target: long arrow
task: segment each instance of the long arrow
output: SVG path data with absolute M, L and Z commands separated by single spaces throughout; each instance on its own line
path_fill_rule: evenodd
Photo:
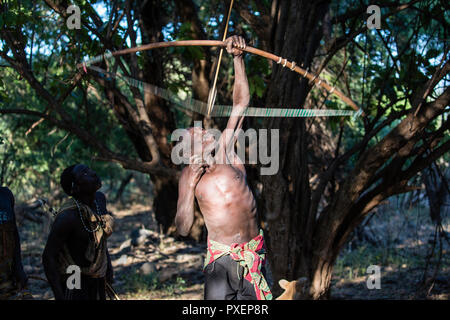
M 217 95 L 217 91 L 216 86 L 219 72 L 222 58 L 224 49 L 223 46 L 220 50 L 217 66 L 214 79 L 213 85 L 209 93 L 208 98 L 207 104 L 208 116 L 209 116 L 214 106 L 215 100 Z M 224 32 L 223 36 L 222 41 L 225 41 L 226 39 L 231 12 L 234 0 L 231 0 L 231 1 L 228 13 Z

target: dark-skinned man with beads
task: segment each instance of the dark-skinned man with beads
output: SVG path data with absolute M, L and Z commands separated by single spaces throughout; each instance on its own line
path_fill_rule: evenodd
M 113 218 L 106 210 L 106 198 L 104 194 L 98 191 L 101 187 L 101 181 L 95 172 L 85 165 L 78 164 L 66 168 L 62 173 L 60 182 L 64 191 L 70 198 L 64 203 L 58 212 L 52 226 L 42 257 L 45 273 L 53 291 L 56 300 L 106 300 L 106 287 L 107 283 L 111 284 L 113 279 L 113 271 L 107 247 L 107 238 L 111 235 L 113 226 Z M 74 276 L 78 269 L 80 276 L 78 284 Z

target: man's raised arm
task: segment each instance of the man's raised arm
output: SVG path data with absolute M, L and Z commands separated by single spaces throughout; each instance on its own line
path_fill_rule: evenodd
M 222 142 L 221 147 L 228 151 L 234 144 L 236 138 L 235 135 L 238 130 L 242 128 L 244 113 L 249 105 L 250 97 L 249 86 L 245 70 L 245 65 L 243 57 L 244 52 L 239 49 L 244 49 L 246 46 L 245 41 L 242 37 L 236 36 L 232 36 L 226 40 L 227 46 L 227 52 L 233 55 L 233 59 L 235 76 L 233 94 L 233 106 L 232 113 L 228 121 L 227 126 L 221 138 Z

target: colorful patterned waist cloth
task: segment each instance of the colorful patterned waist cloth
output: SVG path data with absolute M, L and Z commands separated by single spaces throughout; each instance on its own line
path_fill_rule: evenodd
M 258 300 L 272 300 L 272 295 L 269 286 L 261 271 L 263 264 L 264 266 L 266 252 L 264 243 L 263 230 L 261 229 L 258 236 L 257 236 L 248 242 L 240 244 L 234 243 L 230 246 L 208 239 L 208 245 L 207 254 L 205 260 L 204 269 L 211 263 L 223 256 L 229 254 L 231 258 L 242 266 L 244 271 L 244 278 L 251 283 L 254 287 L 256 294 Z

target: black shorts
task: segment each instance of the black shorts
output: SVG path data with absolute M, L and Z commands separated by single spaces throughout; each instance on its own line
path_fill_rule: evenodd
M 257 298 L 254 287 L 248 280 L 244 279 L 243 271 L 244 271 L 243 267 L 241 266 L 228 255 L 224 255 L 208 265 L 204 271 L 205 277 L 204 300 L 257 300 Z

